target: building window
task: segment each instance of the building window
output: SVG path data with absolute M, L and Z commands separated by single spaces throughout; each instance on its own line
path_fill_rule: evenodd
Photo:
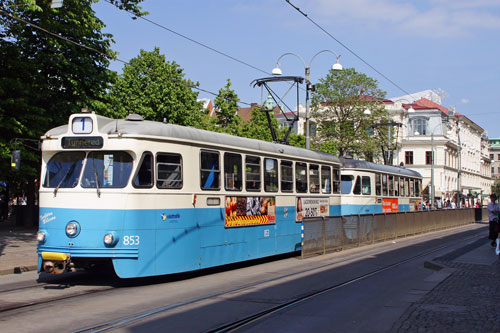
M 494 154 L 490 154 L 490 159 L 494 160 L 492 159 L 494 159 Z
M 408 165 L 413 165 L 413 151 L 406 151 L 405 154 L 405 164 Z
M 496 172 L 494 172 L 494 167 L 491 167 L 491 173 L 492 175 Z
M 430 151 L 426 151 L 425 160 L 426 160 L 426 164 L 429 165 L 433 164 L 432 157 L 432 152 Z
M 498 156 L 497 161 L 500 161 L 500 154 L 499 155 L 498 153 L 497 158 Z
M 412 133 L 419 133 L 416 135 L 427 135 L 427 119 L 413 119 L 412 122 Z

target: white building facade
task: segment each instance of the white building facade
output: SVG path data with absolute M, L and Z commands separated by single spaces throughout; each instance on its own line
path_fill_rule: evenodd
M 435 201 L 439 205 L 448 200 L 470 206 L 477 202 L 486 204 L 492 186 L 491 173 L 491 160 L 489 155 L 487 135 L 482 128 L 466 117 L 446 108 L 439 104 L 426 98 L 422 98 L 406 103 L 397 102 L 385 105 L 391 118 L 402 125 L 398 133 L 396 150 L 393 163 L 420 172 L 423 177 L 424 198 Z M 395 98 L 396 102 L 401 98 Z

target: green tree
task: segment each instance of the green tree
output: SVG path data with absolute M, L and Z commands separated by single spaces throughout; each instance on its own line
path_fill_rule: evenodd
M 312 117 L 317 126 L 317 134 L 313 139 L 314 148 L 343 157 L 348 152 L 362 158 L 371 160 L 380 154 L 380 148 L 383 144 L 387 144 L 387 136 L 382 135 L 387 126 L 381 125 L 387 114 L 382 102 L 385 92 L 378 88 L 378 82 L 364 74 L 356 72 L 352 67 L 341 71 L 332 70 L 316 85 L 316 89 L 312 96 Z M 370 114 L 366 114 L 366 109 L 370 109 Z M 372 126 L 379 123 L 379 126 Z
M 231 89 L 231 82 L 228 77 L 226 84 L 224 88 L 220 89 L 218 94 L 214 101 L 214 106 L 216 110 L 216 123 L 220 126 L 225 129 L 226 132 L 233 134 L 238 134 L 242 120 L 240 116 L 237 114 L 239 98 L 238 97 L 234 90 Z
M 251 120 L 247 121 L 242 124 L 241 129 L 240 136 L 257 139 L 265 141 L 273 141 L 273 139 L 269 128 L 268 121 L 266 115 L 264 111 L 262 111 L 262 107 L 254 106 L 251 112 Z M 274 116 L 271 116 L 272 124 L 273 128 L 278 131 L 279 124 L 277 120 Z
M 111 50 L 112 36 L 101 32 L 105 24 L 96 17 L 91 5 L 97 1 L 65 1 L 63 7 L 58 9 L 50 9 L 51 0 L 5 0 L 0 2 L 0 14 L 2 21 L 0 28 L 0 171 L 1 179 L 10 183 L 25 184 L 34 180 L 39 174 L 39 154 L 29 149 L 23 151 L 21 172 L 15 174 L 10 172 L 10 159 L 14 138 L 37 139 L 49 128 L 66 123 L 69 115 L 89 105 L 95 100 L 99 100 L 114 78 L 114 74 L 108 70 L 109 60 L 116 54 Z M 121 0 L 124 8 L 140 10 L 137 4 L 143 0 Z M 26 146 L 19 144 L 17 148 Z
M 160 48 L 156 47 L 150 52 L 140 49 L 140 54 L 134 58 L 124 67 L 123 72 L 111 88 L 107 97 L 109 104 L 105 106 L 104 114 L 113 118 L 124 118 L 127 114 L 134 113 L 142 115 L 146 119 L 156 121 L 164 121 L 180 125 L 200 127 L 203 122 L 204 114 L 202 110 L 202 103 L 197 101 L 198 93 L 191 90 L 198 85 L 184 78 L 185 74 L 177 63 L 166 61 L 165 56 L 160 53 Z

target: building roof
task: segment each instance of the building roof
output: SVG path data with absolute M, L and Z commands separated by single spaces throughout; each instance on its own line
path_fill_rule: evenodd
M 421 98 L 413 103 L 415 104 L 417 105 L 428 109 L 438 109 L 445 113 L 447 116 L 449 113 L 449 109 L 426 98 Z

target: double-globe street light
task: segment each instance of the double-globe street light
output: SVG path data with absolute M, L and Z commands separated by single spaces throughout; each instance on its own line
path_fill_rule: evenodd
M 298 55 L 294 53 L 286 53 L 282 55 L 277 59 L 275 68 L 271 71 L 273 75 L 282 75 L 282 71 L 279 66 L 279 62 L 282 57 L 289 55 L 295 56 L 301 60 L 304 66 L 305 72 L 306 94 L 306 115 L 305 119 L 306 135 L 306 149 L 310 149 L 310 124 L 309 95 L 309 91 L 313 90 L 313 86 L 310 82 L 310 66 L 315 57 L 322 53 L 327 52 L 331 53 L 336 56 L 336 63 L 332 67 L 333 70 L 342 70 L 343 68 L 339 61 L 340 55 L 338 55 L 334 52 L 330 50 L 322 50 L 315 54 L 311 59 L 308 66 L 303 58 Z

